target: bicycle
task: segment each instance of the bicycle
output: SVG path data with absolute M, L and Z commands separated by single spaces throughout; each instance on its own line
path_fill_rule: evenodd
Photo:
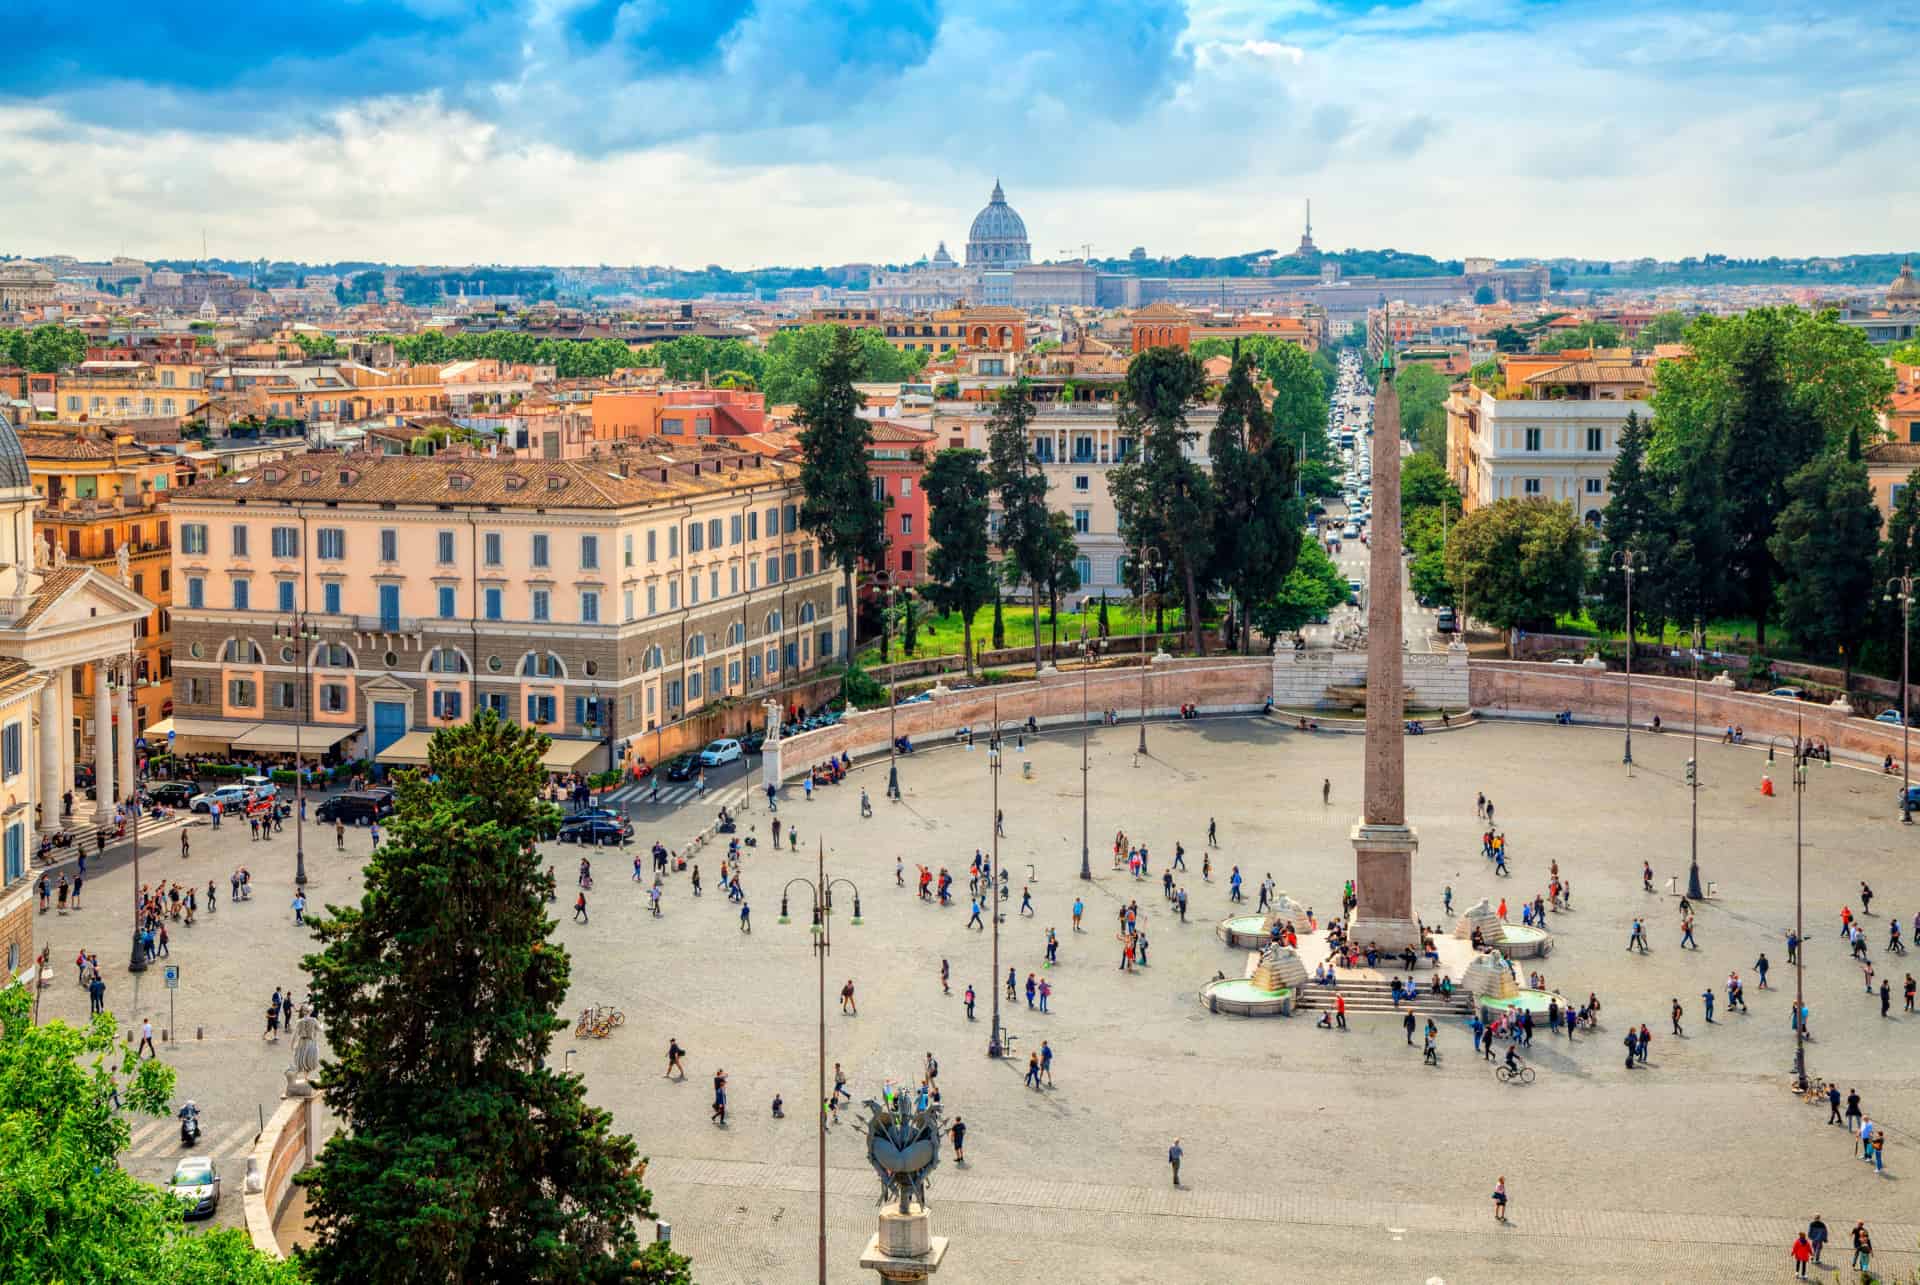
M 1532 1066 L 1522 1064 L 1517 1068 L 1511 1068 L 1503 1063 L 1495 1067 L 1495 1078 L 1503 1084 L 1517 1083 L 1522 1084 L 1532 1084 L 1537 1076 Z
M 625 1016 L 621 1011 L 611 1007 L 597 1005 L 582 1011 L 575 1028 L 575 1038 L 591 1037 L 602 1039 L 608 1038 L 616 1028 L 624 1024 Z

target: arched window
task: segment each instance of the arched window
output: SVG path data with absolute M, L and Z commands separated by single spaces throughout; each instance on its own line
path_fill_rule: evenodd
M 783 629 L 783 613 L 779 610 L 774 610 L 769 613 L 766 619 L 766 633 L 771 634 L 777 634 Z
M 343 644 L 322 642 L 315 647 L 312 655 L 311 664 L 316 667 L 327 668 L 353 668 L 356 662 L 353 653 Z
M 643 654 L 641 662 L 641 668 L 643 672 L 653 670 L 659 667 L 662 662 L 663 656 L 661 647 L 656 644 L 649 647 Z
M 260 648 L 249 640 L 236 638 L 227 640 L 222 649 L 221 659 L 223 663 L 234 664 L 263 664 L 264 656 Z
M 433 649 L 428 655 L 426 669 L 429 673 L 460 674 L 469 672 L 469 667 L 466 657 L 458 649 L 447 647 Z
M 799 616 L 801 624 L 812 623 L 816 617 L 815 605 L 811 602 L 806 602 L 801 605 Z
M 548 678 L 566 678 L 566 669 L 557 654 L 546 652 L 528 652 L 524 658 L 520 670 L 521 676 Z
M 1591 527 L 1597 528 L 1601 525 L 1602 516 L 1599 510 L 1588 510 L 1584 516 L 1584 521 Z

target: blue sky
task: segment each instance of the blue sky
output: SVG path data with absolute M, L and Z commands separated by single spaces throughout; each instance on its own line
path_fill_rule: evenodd
M 997 175 L 1028 222 L 1036 253 L 1227 252 L 1293 244 L 1310 195 L 1319 243 L 1461 254 L 1822 253 L 1906 248 L 1915 201 L 1910 54 L 1920 22 L 1885 5 L 1565 4 L 1543 0 L 1430 0 L 1394 5 L 1298 0 L 271 0 L 230 8 L 217 23 L 177 6 L 101 0 L 26 9 L 8 21 L 9 68 L 0 95 L 0 251 L 190 255 L 202 239 L 222 255 L 457 262 L 778 263 L 908 260 L 943 238 L 956 246 Z

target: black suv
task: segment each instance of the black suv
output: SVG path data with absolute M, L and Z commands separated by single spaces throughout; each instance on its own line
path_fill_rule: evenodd
M 384 788 L 344 793 L 327 798 L 316 809 L 316 818 L 322 822 L 340 821 L 354 825 L 364 825 L 385 818 L 394 811 L 393 792 Z
M 186 807 L 200 791 L 194 783 L 178 781 L 154 782 L 146 791 L 148 798 L 154 803 L 170 807 Z

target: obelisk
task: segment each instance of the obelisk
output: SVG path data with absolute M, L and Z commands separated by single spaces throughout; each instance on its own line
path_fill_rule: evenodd
M 1349 940 L 1362 947 L 1372 944 L 1389 953 L 1422 943 L 1412 904 L 1411 868 L 1418 837 L 1406 823 L 1404 769 L 1404 697 L 1400 417 L 1389 335 L 1374 407 L 1372 477 L 1373 530 L 1370 538 L 1364 798 L 1363 815 L 1351 834 L 1356 856 L 1355 907 L 1348 919 Z

